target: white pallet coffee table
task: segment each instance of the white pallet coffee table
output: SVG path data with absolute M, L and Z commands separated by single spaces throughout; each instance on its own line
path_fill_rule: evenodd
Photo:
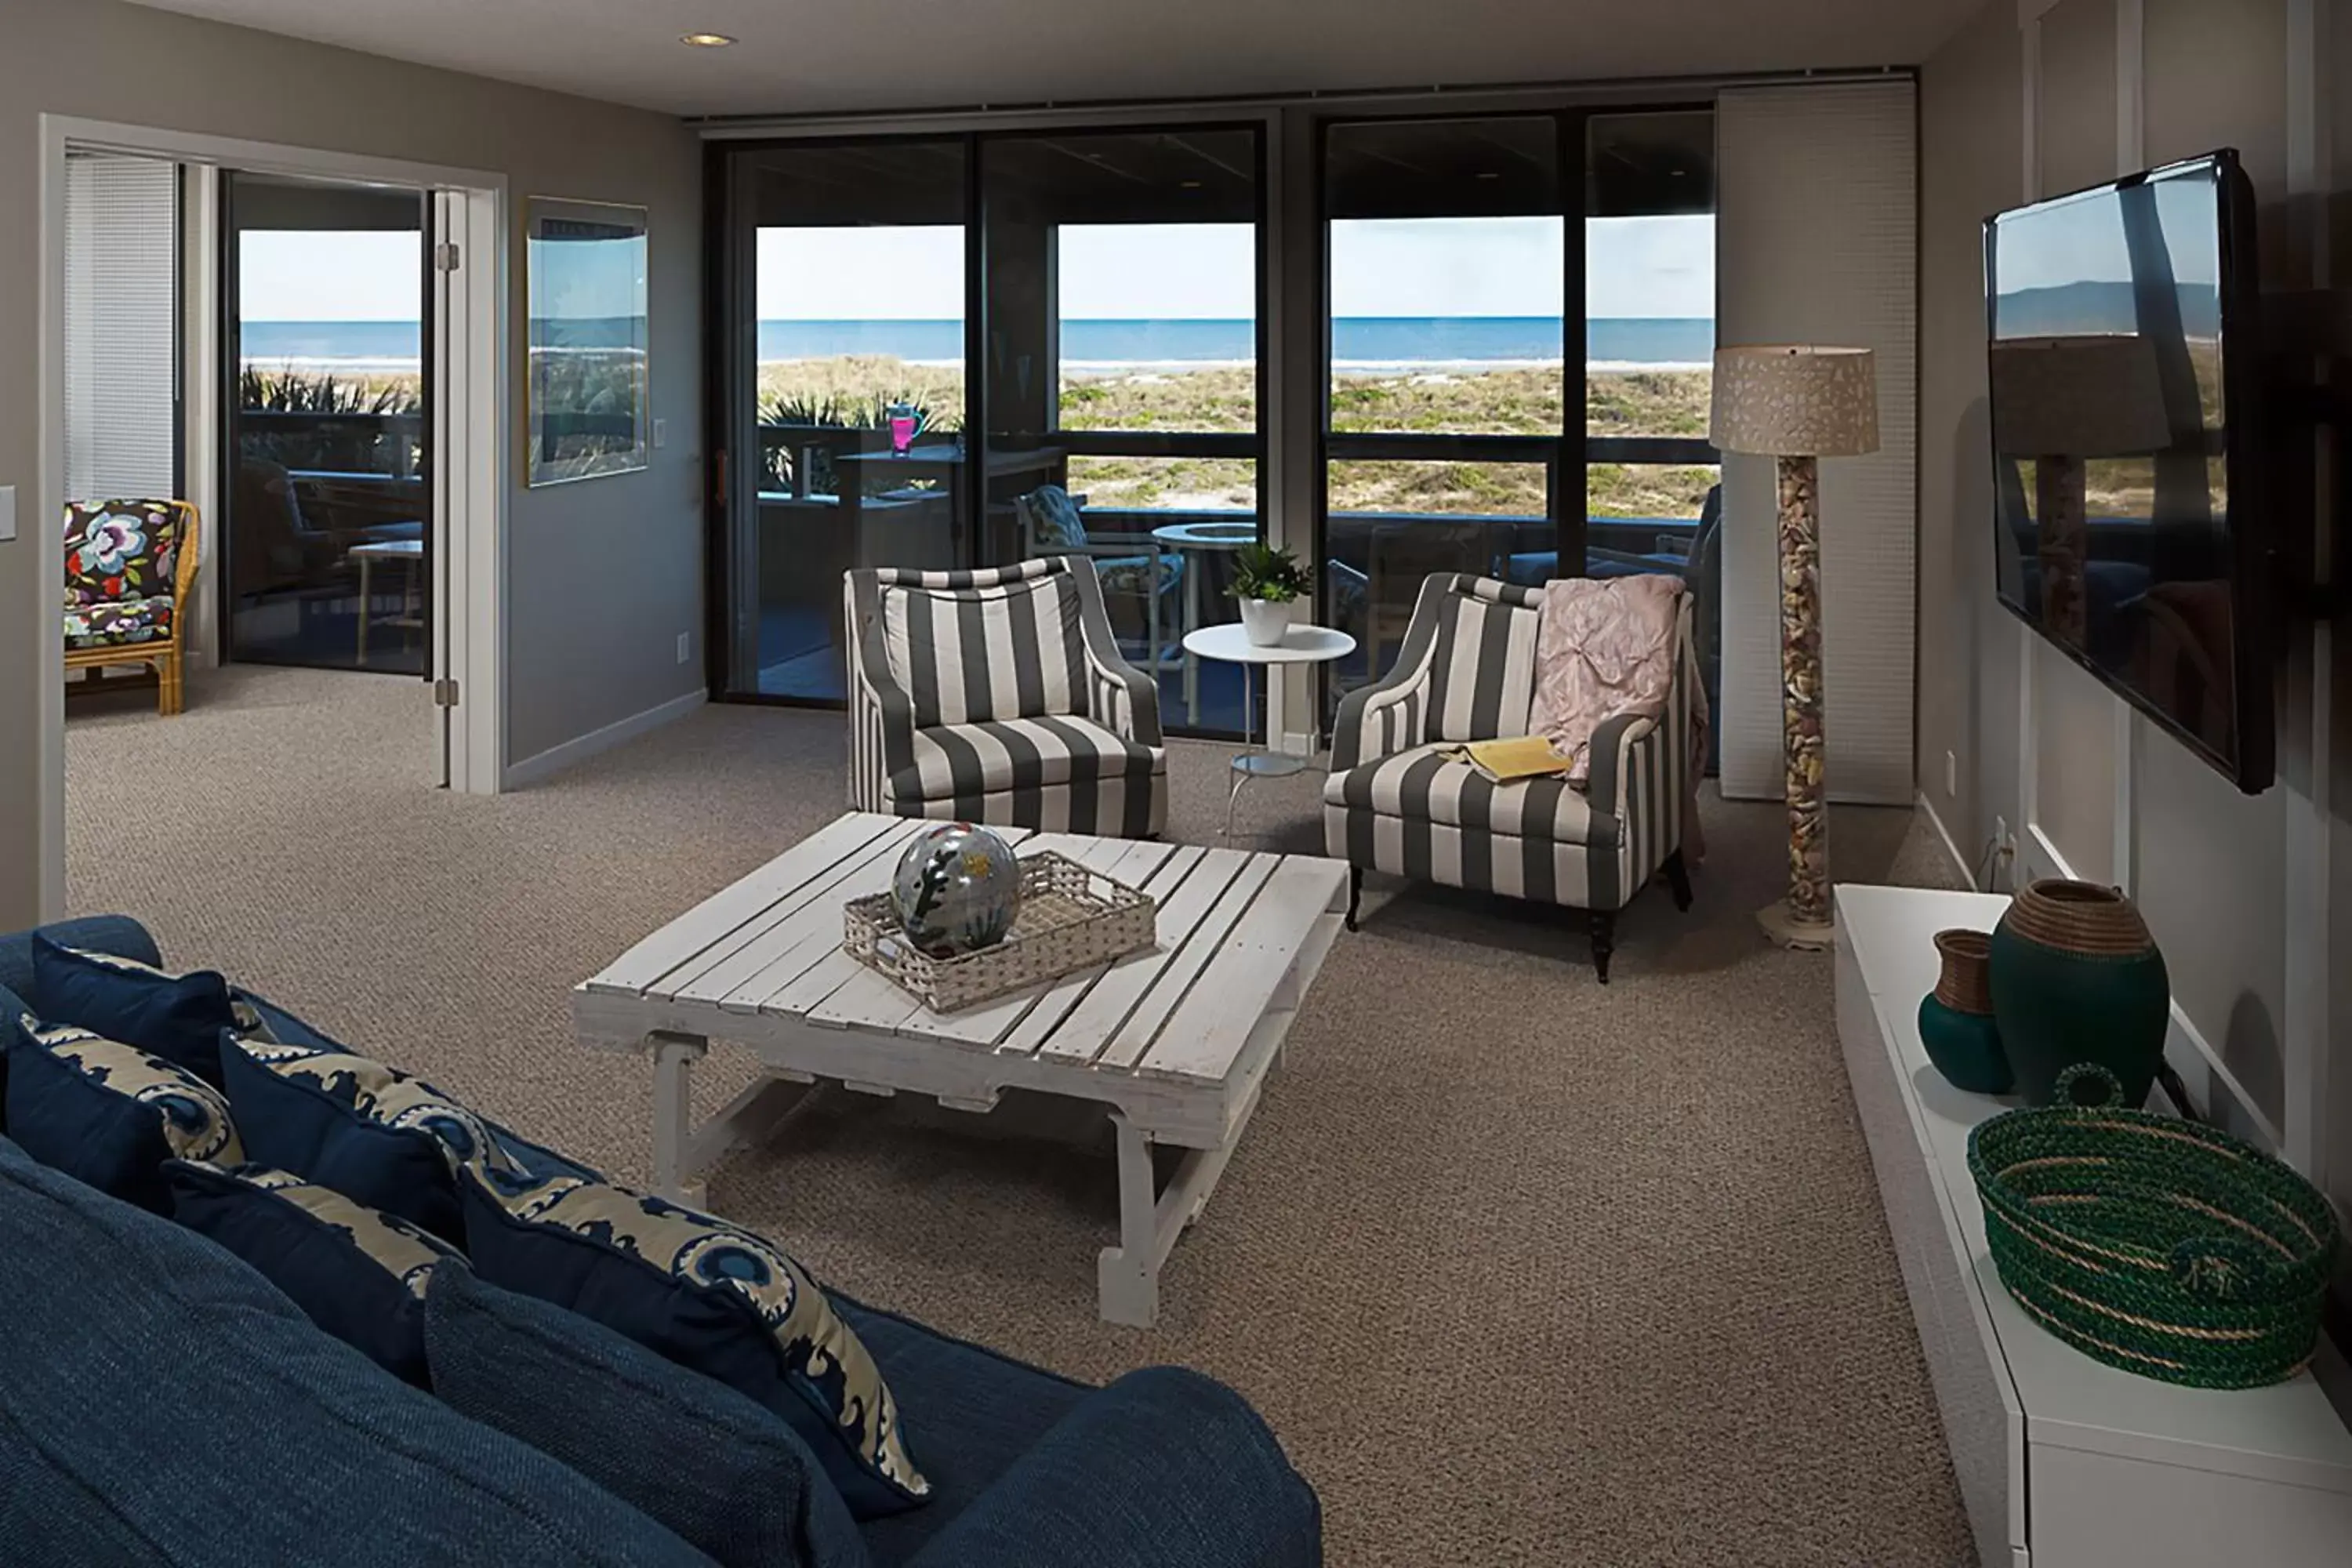
M 959 1111 L 989 1112 L 1008 1089 L 1103 1105 L 1116 1132 L 1121 1241 L 1098 1259 L 1101 1316 L 1111 1321 L 1149 1327 L 1156 1321 L 1159 1273 L 1179 1236 L 1201 1213 L 1247 1123 L 1302 999 L 1341 929 L 1348 877 L 1344 863 L 1317 858 L 1000 829 L 1021 848 L 1051 848 L 1154 896 L 1160 906 L 1156 948 L 957 1014 L 937 1014 L 842 951 L 844 902 L 885 889 L 907 839 L 931 824 L 852 813 L 651 935 L 573 992 L 575 1025 L 584 1044 L 651 1053 L 656 1063 L 654 1185 L 665 1194 L 693 1202 L 697 1176 L 727 1153 L 763 1139 L 812 1086 L 828 1082 L 869 1094 L 920 1093 Z M 713 1037 L 749 1045 L 765 1067 L 763 1078 L 698 1129 L 690 1111 L 689 1073 Z M 1156 1183 L 1151 1147 L 1161 1142 L 1188 1151 L 1164 1188 Z

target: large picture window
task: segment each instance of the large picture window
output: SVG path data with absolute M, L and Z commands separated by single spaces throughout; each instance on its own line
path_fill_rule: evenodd
M 1278 123 L 1313 149 L 1272 212 L 1266 174 L 1273 121 L 792 141 L 718 149 L 721 431 L 724 693 L 757 700 L 838 702 L 843 695 L 841 573 L 858 564 L 967 570 L 1077 549 L 1094 557 L 1122 650 L 1160 679 L 1169 727 L 1213 734 L 1242 727 L 1242 670 L 1186 656 L 1185 633 L 1235 614 L 1227 592 L 1238 550 L 1277 531 L 1315 575 L 1317 617 L 1359 639 L 1325 695 L 1384 672 L 1401 645 L 1421 583 L 1433 571 L 1468 571 L 1533 585 L 1572 574 L 1674 574 L 1696 590 L 1712 659 L 1718 466 L 1706 435 L 1715 320 L 1712 110 L 1558 110 L 1502 115 L 1374 118 L 1293 112 Z M 1274 528 L 1270 487 L 1278 474 L 1293 507 Z M 1279 229 L 1285 293 L 1277 302 L 1269 258 Z M 1271 387 L 1290 412 L 1274 451 Z M 1273 363 L 1276 319 L 1287 358 Z

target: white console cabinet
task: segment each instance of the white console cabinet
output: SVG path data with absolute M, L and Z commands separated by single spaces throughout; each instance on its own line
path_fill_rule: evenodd
M 2015 1103 L 1955 1090 L 1929 1065 L 1916 1030 L 1916 1009 L 1939 973 L 1932 934 L 1946 928 L 1992 929 L 2009 901 L 2000 896 L 1845 885 L 1837 889 L 1836 1005 L 1840 1041 L 1983 1568 L 2346 1568 L 2352 1563 L 2352 1433 L 2314 1375 L 2261 1390 L 2220 1393 L 2179 1387 L 2116 1371 L 2079 1353 L 2033 1323 L 2003 1289 L 1985 1244 L 1980 1205 L 1966 1163 L 1970 1128 Z

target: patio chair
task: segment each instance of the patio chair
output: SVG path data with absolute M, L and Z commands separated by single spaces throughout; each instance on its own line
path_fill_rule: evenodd
M 134 500 L 69 503 L 65 510 L 64 662 L 68 673 L 124 665 L 150 666 L 157 674 L 159 715 L 171 717 L 184 711 L 185 616 L 199 563 L 198 516 L 194 505 L 176 500 Z
M 1177 627 L 1182 625 L 1181 605 L 1172 601 L 1182 586 L 1185 561 L 1181 552 L 1168 550 L 1150 533 L 1098 532 L 1087 527 L 1084 515 L 1085 496 L 1073 496 L 1060 486 L 1047 485 L 1015 499 L 1015 510 L 1020 521 L 1022 554 L 1024 560 L 1059 554 L 1082 554 L 1093 559 L 1101 585 L 1109 592 L 1138 596 L 1144 602 L 1147 632 L 1145 667 L 1157 672 L 1181 658 L 1171 653 L 1168 617 L 1162 606 L 1172 605 Z

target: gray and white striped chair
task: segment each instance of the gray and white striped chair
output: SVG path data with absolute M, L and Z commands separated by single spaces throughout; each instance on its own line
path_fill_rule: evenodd
M 850 742 L 849 799 L 854 808 L 904 816 L 1135 837 L 1157 836 L 1165 826 L 1169 789 L 1157 684 L 1119 655 L 1092 562 L 1082 556 L 1055 556 L 1001 569 L 962 573 L 868 568 L 845 574 Z
M 1681 909 L 1692 901 L 1682 850 L 1691 753 L 1692 689 L 1697 677 L 1691 600 L 1683 598 L 1674 688 L 1663 719 L 1623 716 L 1605 722 L 1594 738 L 1590 783 L 1583 789 L 1552 778 L 1499 786 L 1439 752 L 1465 742 L 1526 735 L 1531 722 L 1541 590 L 1457 573 L 1425 579 L 1396 665 L 1383 679 L 1349 694 L 1336 720 L 1324 813 L 1328 853 L 1352 866 L 1349 927 L 1353 930 L 1363 874 L 1370 870 L 1589 910 L 1595 970 L 1606 984 L 1618 912 L 1663 870 Z

